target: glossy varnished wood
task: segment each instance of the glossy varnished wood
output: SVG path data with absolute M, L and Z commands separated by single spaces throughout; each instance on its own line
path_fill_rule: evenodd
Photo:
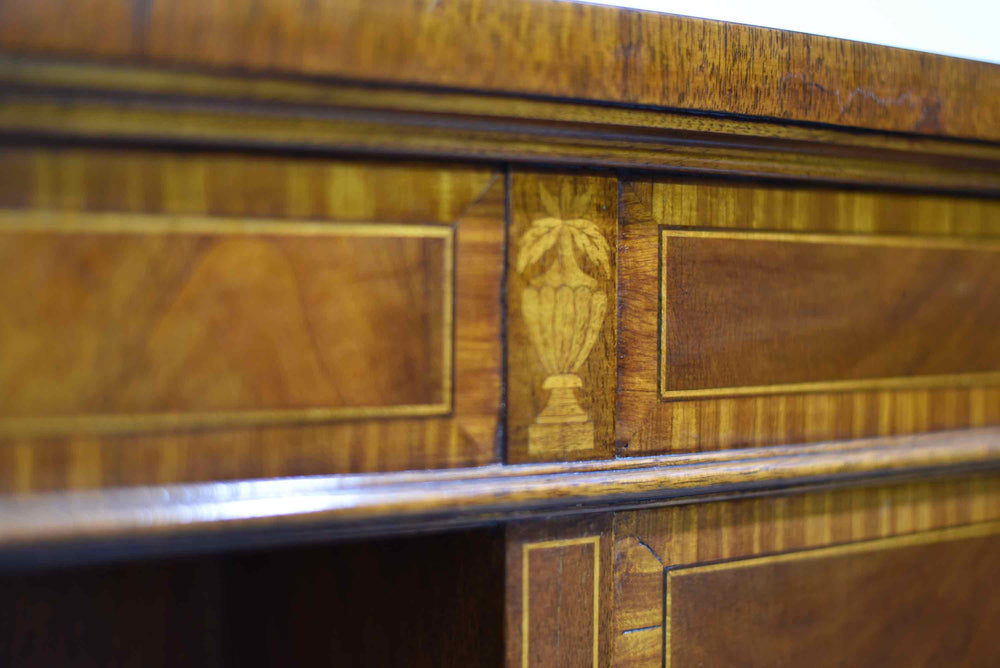
M 0 209 L 0 294 L 5 320 L 0 358 L 0 433 L 31 437 L 92 432 L 129 432 L 188 427 L 319 422 L 447 415 L 452 407 L 453 230 L 447 226 L 370 223 L 332 224 L 290 220 L 73 213 Z
M 351 83 L 174 70 L 155 67 L 57 61 L 0 55 L 0 131 L 6 134 L 123 142 L 145 145 L 151 141 L 186 146 L 235 146 L 273 150 L 336 150 L 374 154 L 529 161 L 551 165 L 633 168 L 669 168 L 713 175 L 721 174 L 983 193 L 1000 191 L 1000 146 L 925 136 L 860 133 L 849 129 L 781 124 L 772 120 L 733 118 L 569 100 L 548 100 L 463 91 L 417 90 L 403 86 L 374 86 Z
M 0 49 L 15 52 L 308 75 L 577 98 L 865 127 L 870 129 L 1000 139 L 1000 74 L 994 65 L 808 35 L 666 15 L 570 3 L 522 0 L 500 3 L 477 0 L 443 3 L 420 0 L 327 0 L 316 3 L 274 0 L 252 7 L 207 4 L 196 0 L 143 2 L 124 0 L 21 2 L 6 0 L 0 7 Z
M 223 155 L 115 151 L 7 149 L 0 163 L 6 269 L 17 273 L 20 292 L 9 282 L 4 301 L 4 419 L 14 419 L 0 449 L 0 489 L 23 491 L 244 477 L 384 470 L 481 464 L 495 460 L 500 384 L 500 279 L 503 268 L 503 178 L 492 170 Z M 319 405 L 353 407 L 354 414 L 309 416 Z M 413 402 L 435 409 L 393 414 Z M 392 229 L 411 241 L 378 238 Z M 319 235 L 289 235 L 297 227 Z M 341 371 L 319 374 L 324 363 Z M 327 384 L 340 372 L 340 389 Z M 374 401 L 374 413 L 356 410 Z M 111 230 L 87 232 L 109 223 Z
M 617 180 L 601 176 L 512 173 L 507 286 L 507 460 L 513 462 L 607 457 L 613 453 L 616 313 Z
M 691 664 L 951 663 L 988 656 L 997 613 L 995 524 L 1000 518 L 1000 426 L 1000 388 L 987 375 L 997 371 L 995 251 L 1000 228 L 1000 66 L 777 31 L 547 0 L 264 0 L 253 4 L 196 0 L 0 0 L 0 600 L 0 665 L 49 665 L 650 667 Z M 807 387 L 803 384 L 890 379 L 908 386 Z M 754 394 L 703 398 L 670 394 L 739 387 Z M 145 557 L 163 560 L 92 567 L 87 562 Z M 815 235 L 807 252 L 788 236 Z M 705 243 L 705 230 L 736 235 Z
M 614 666 L 651 667 L 663 666 L 664 626 L 664 569 L 742 559 L 771 554 L 788 554 L 836 545 L 862 545 L 867 541 L 902 536 L 930 543 L 936 537 L 926 533 L 951 527 L 980 526 L 1000 519 L 1000 480 L 994 476 L 925 482 L 769 498 L 748 499 L 616 514 Z M 966 558 L 977 555 L 995 568 L 995 548 L 977 554 L 973 549 L 934 563 L 928 576 L 910 578 L 911 568 L 897 574 L 907 578 L 894 578 L 891 569 L 865 586 L 884 593 L 877 604 L 868 605 L 862 620 L 867 628 L 883 630 L 887 640 L 914 630 L 905 626 L 892 630 L 896 603 L 932 595 L 936 591 L 946 598 L 949 587 L 969 584 Z M 727 638 L 709 648 L 709 665 L 723 665 L 736 654 L 751 659 L 756 651 L 769 652 L 764 664 L 782 663 L 782 648 L 769 643 L 778 636 L 760 632 L 743 653 L 737 640 L 744 625 L 725 626 Z M 918 663 L 936 656 L 971 656 L 950 653 L 938 632 L 930 628 L 920 638 L 927 643 L 908 656 Z M 780 587 L 780 579 L 775 579 L 768 595 L 753 602 L 762 609 L 780 610 L 797 595 Z M 831 607 L 818 613 L 814 619 L 831 630 L 851 619 L 841 619 L 837 601 L 828 598 Z M 959 617 L 935 618 L 941 634 L 956 632 L 958 626 L 971 632 L 977 625 Z M 836 651 L 816 660 L 839 660 L 851 643 L 864 641 L 857 637 L 846 637 Z M 830 583 L 815 590 L 816 597 L 852 595 Z M 888 554 L 887 545 L 876 545 L 872 553 L 876 562 Z M 671 643 L 686 642 L 675 629 Z M 871 645 L 872 652 L 885 651 L 886 644 Z M 954 647 L 954 652 L 967 651 L 971 646 Z M 798 623 L 809 624 L 810 616 L 802 616 Z M 969 608 L 992 602 L 968 602 Z M 868 655 L 857 655 L 858 662 L 870 659 Z
M 609 665 L 611 641 L 612 565 L 611 559 L 612 539 L 611 532 L 612 516 L 607 514 L 576 521 L 511 525 L 506 531 L 506 664 L 508 668 L 579 668 L 583 667 L 604 668 Z
M 1000 550 L 1000 524 L 994 523 L 836 547 L 697 566 L 666 569 L 665 666 L 758 666 L 791 665 L 830 666 L 938 665 L 989 666 L 996 662 L 996 645 L 992 630 L 1000 621 L 1000 592 L 994 576 Z
M 991 429 L 813 445 L 794 445 L 681 455 L 454 470 L 224 482 L 117 490 L 80 491 L 0 498 L 0 564 L 58 562 L 64 548 L 70 560 L 117 555 L 116 542 L 126 542 L 129 551 L 151 554 L 218 549 L 222 546 L 296 542 L 488 524 L 498 520 L 533 519 L 607 511 L 625 507 L 672 505 L 742 493 L 773 494 L 792 487 L 861 485 L 880 480 L 954 475 L 973 470 L 995 470 L 1000 456 L 1000 431 Z
M 660 397 L 666 399 L 790 392 L 994 384 L 1000 383 L 1000 343 L 994 333 L 1000 330 L 1000 245 L 998 241 L 895 235 L 852 235 L 702 230 L 663 228 L 660 233 L 661 326 Z
M 1000 225 L 1000 209 L 993 200 L 677 180 L 655 180 L 624 183 L 619 262 L 621 307 L 619 345 L 620 373 L 616 435 L 620 454 L 695 451 L 917 432 L 1000 422 L 1000 401 L 991 359 L 994 307 L 992 258 Z M 710 258 L 687 295 L 671 281 L 683 280 L 684 261 L 664 265 L 664 253 L 673 253 L 667 229 L 732 233 L 727 256 Z M 772 266 L 768 274 L 765 257 L 755 257 L 751 237 L 767 239 L 767 233 L 820 235 L 834 245 L 809 244 L 809 252 L 799 255 L 799 272 L 780 287 L 768 282 L 791 265 Z M 810 361 L 831 358 L 834 348 L 815 353 L 808 345 L 810 327 L 836 328 L 836 317 L 847 318 L 849 333 L 829 345 L 853 341 L 854 348 L 835 354 L 836 368 L 808 372 Z M 679 360 L 709 358 L 718 366 L 707 379 L 680 380 L 681 371 L 663 368 L 671 356 Z M 849 262 L 868 254 L 864 266 L 838 275 L 843 266 L 824 277 L 816 250 L 825 248 Z M 741 386 L 747 397 L 679 398 L 665 394 L 671 390 L 712 389 Z M 664 351 L 663 327 L 673 325 L 671 337 L 690 326 L 706 335 L 672 342 L 673 350 Z M 962 341 L 949 342 L 949 333 L 968 324 L 982 342 L 970 351 Z M 856 384 L 884 374 L 908 387 L 893 390 Z M 762 368 L 773 342 L 784 341 L 778 366 Z M 922 383 L 912 376 L 927 374 L 935 363 L 943 376 Z M 709 356 L 704 348 L 725 341 L 734 345 Z M 844 380 L 844 374 L 858 382 L 823 388 L 819 382 Z M 865 356 L 870 369 L 862 374 L 851 354 Z M 815 386 L 782 389 L 768 385 L 817 382 Z M 798 306 L 786 308 L 793 288 L 801 297 Z M 754 293 L 767 288 L 781 288 L 781 295 Z M 716 299 L 730 299 L 725 308 L 712 308 Z M 678 292 L 676 305 L 662 288 Z M 955 373 L 971 371 L 982 374 L 956 378 Z M 849 286 L 862 292 L 852 301 Z M 965 363 L 947 357 L 967 355 Z M 736 327 L 741 312 L 748 319 Z M 830 310 L 839 298 L 843 308 Z M 936 308 L 939 313 L 921 323 Z

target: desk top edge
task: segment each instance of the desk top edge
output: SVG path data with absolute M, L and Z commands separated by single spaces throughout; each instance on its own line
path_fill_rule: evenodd
M 307 3 L 278 0 L 269 3 L 216 5 L 195 0 L 140 2 L 127 0 L 59 1 L 32 3 L 0 0 L 0 52 L 195 68 L 451 88 L 670 109 L 993 142 L 1000 141 L 1000 65 L 819 36 L 663 14 L 551 0 L 429 2 L 425 0 L 329 0 Z

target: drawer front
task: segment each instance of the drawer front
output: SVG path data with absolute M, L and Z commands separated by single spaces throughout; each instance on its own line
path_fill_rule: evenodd
M 503 184 L 487 169 L 407 167 L 344 162 L 144 153 L 8 150 L 3 154 L 0 199 L 0 437 L 8 442 L 0 454 L 12 460 L 0 476 L 0 487 L 28 489 L 222 477 L 383 470 L 479 464 L 493 461 L 499 398 L 500 322 L 503 216 Z
M 0 416 L 1 488 L 28 490 L 148 482 L 465 466 L 495 462 L 500 439 L 509 463 L 705 451 L 932 431 L 1000 423 L 1000 279 L 993 269 L 1000 257 L 1000 208 L 993 200 L 678 180 L 620 181 L 612 175 L 514 170 L 505 181 L 495 169 L 226 155 L 14 149 L 5 151 L 0 206 L 4 315 Z
M 975 385 L 1000 382 L 1000 311 L 1000 282 L 991 277 L 1000 262 L 1000 243 L 925 236 L 756 232 L 663 228 L 660 233 L 661 258 L 660 395 L 662 399 Z
M 992 666 L 997 658 L 993 630 L 1000 621 L 1000 590 L 994 577 L 1000 549 L 1000 479 L 985 477 L 796 495 L 780 498 L 748 499 L 619 513 L 615 520 L 615 641 L 612 666 L 646 667 L 815 665 L 819 666 L 946 665 Z
M 343 223 L 235 218 L 4 210 L 0 212 L 0 292 L 7 318 L 0 385 L 7 389 L 0 426 L 8 432 L 32 436 L 89 431 L 128 432 L 176 427 L 318 423 L 357 419 L 447 415 L 451 409 L 453 228 L 441 225 Z
M 1000 419 L 1000 288 L 1000 209 L 994 200 L 687 180 L 655 180 L 625 183 L 619 241 L 619 376 L 616 429 L 619 454 L 633 455 L 703 451 L 922 432 L 997 423 Z
M 996 641 L 992 631 L 1000 621 L 1000 589 L 993 578 L 1000 552 L 1000 524 L 988 524 L 870 542 L 697 566 L 670 568 L 665 573 L 665 666 L 768 666 L 783 665 L 840 666 L 928 665 L 932 664 L 989 665 L 996 659 Z

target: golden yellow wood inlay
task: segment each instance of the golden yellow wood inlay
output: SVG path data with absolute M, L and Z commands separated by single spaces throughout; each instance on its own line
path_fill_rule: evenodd
M 580 405 L 574 390 L 584 385 L 578 373 L 590 354 L 601 331 L 607 304 L 603 283 L 610 278 L 610 248 L 596 224 L 584 218 L 559 218 L 560 212 L 584 211 L 590 206 L 591 194 L 588 190 L 575 196 L 568 183 L 562 190 L 560 202 L 543 187 L 539 188 L 540 199 L 550 216 L 534 220 L 520 240 L 516 268 L 522 274 L 530 267 L 547 262 L 545 271 L 530 281 L 521 294 L 521 307 L 533 347 L 547 376 L 541 386 L 550 392 L 548 402 L 529 428 L 529 451 L 546 451 L 556 442 L 578 449 L 588 450 L 594 448 L 594 422 Z M 576 261 L 578 252 L 600 270 L 596 276 L 585 273 Z

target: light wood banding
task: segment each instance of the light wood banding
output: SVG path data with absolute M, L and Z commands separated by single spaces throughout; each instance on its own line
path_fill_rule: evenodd
M 992 631 L 1000 621 L 999 591 L 993 574 L 1000 545 L 1000 523 L 988 523 L 818 549 L 665 570 L 664 668 L 683 668 L 689 666 L 770 665 L 851 666 L 917 665 L 943 654 L 955 664 L 985 666 L 995 660 L 995 641 Z
M 477 465 L 496 461 L 501 379 L 501 304 L 504 226 L 504 182 L 496 169 L 247 154 L 54 147 L 6 146 L 0 153 L 0 210 L 5 211 L 0 239 L 5 251 L 3 299 L 1 358 L 0 419 L 26 421 L 0 430 L 0 491 L 16 492 Z

